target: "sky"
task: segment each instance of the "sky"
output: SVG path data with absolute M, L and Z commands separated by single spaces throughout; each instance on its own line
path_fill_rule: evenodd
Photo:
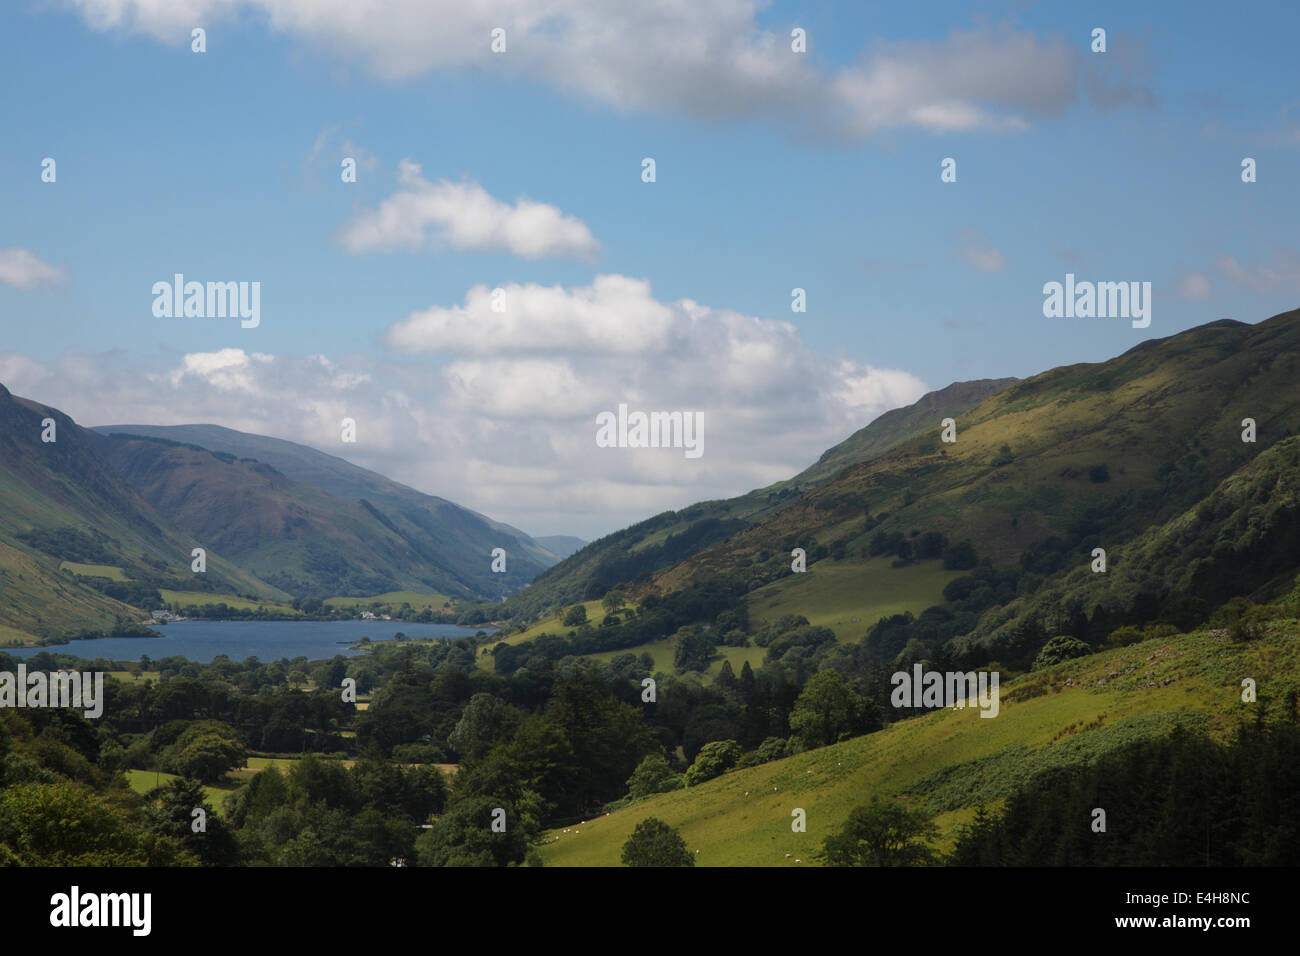
M 738 494 L 793 475 L 875 416 L 959 380 L 1034 374 L 1061 365 L 1105 360 L 1140 343 L 1225 317 L 1253 323 L 1300 305 L 1300 74 L 1293 55 L 1300 9 L 1288 1 L 1233 8 L 1201 3 L 762 3 L 749 0 L 14 0 L 0 7 L 0 383 L 68 413 L 82 425 L 211 423 L 308 444 L 537 534 L 573 534 L 590 540 L 661 511 Z M 1115 317 L 1046 317 L 1044 285 L 1076 281 L 1150 283 L 1150 326 Z M 596 416 L 619 408 L 699 415 L 704 449 L 599 447 Z M 160 313 L 155 287 L 185 281 L 258 283 L 258 319 Z

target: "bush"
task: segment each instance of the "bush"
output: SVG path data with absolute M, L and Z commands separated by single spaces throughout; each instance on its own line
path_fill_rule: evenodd
M 687 786 L 695 786 L 714 778 L 734 767 L 741 755 L 740 747 L 735 740 L 712 741 L 704 745 L 697 755 L 695 761 L 685 774 L 685 782 Z
M 1091 646 L 1070 636 L 1063 635 L 1052 638 L 1040 651 L 1033 663 L 1031 670 L 1036 670 L 1056 664 L 1063 661 L 1091 654 L 1093 650 Z
M 625 866 L 684 867 L 694 867 L 694 857 L 687 849 L 684 841 L 676 830 L 657 818 L 647 818 L 637 825 L 633 834 L 623 845 L 621 859 Z

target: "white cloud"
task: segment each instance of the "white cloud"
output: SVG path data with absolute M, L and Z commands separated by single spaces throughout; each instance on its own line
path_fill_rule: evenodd
M 164 42 L 187 43 L 194 23 L 247 17 L 340 56 L 360 59 L 380 79 L 403 80 L 437 69 L 475 69 L 516 74 L 619 109 L 673 112 L 704 120 L 764 117 L 792 127 L 862 137 L 893 127 L 916 127 L 936 131 L 1024 128 L 1030 116 L 1056 115 L 1075 101 L 1081 88 L 1100 106 L 1150 102 L 1140 50 L 1126 56 L 1108 55 L 1100 66 L 1059 40 L 1049 42 L 1010 27 L 956 31 L 940 42 L 879 43 L 855 65 L 835 70 L 822 69 L 814 55 L 792 53 L 789 33 L 794 21 L 761 30 L 756 19 L 762 0 L 697 0 L 643 4 L 622 0 L 177 0 L 68 0 L 95 29 L 127 29 L 145 32 Z M 490 53 L 490 32 L 498 26 L 506 30 L 507 52 Z
M 28 250 L 18 247 L 0 248 L 0 282 L 23 291 L 27 291 L 41 287 L 54 285 L 66 279 L 67 275 L 65 271 L 44 261 Z
M 832 445 L 885 411 L 915 401 L 927 387 L 907 372 L 822 356 L 807 349 L 793 326 L 685 301 L 655 301 L 647 282 L 609 275 L 582 289 L 513 288 L 520 309 L 535 297 L 565 322 L 533 335 L 526 325 L 480 327 L 503 316 L 477 310 L 465 328 L 415 329 L 410 346 L 461 354 L 449 362 L 420 356 L 274 356 L 237 349 L 144 356 L 67 353 L 47 363 L 14 353 L 0 353 L 0 380 L 14 392 L 61 408 L 83 424 L 211 423 L 308 444 L 535 533 L 574 533 L 589 539 L 667 509 L 745 492 L 799 472 Z M 700 412 L 704 419 L 704 456 L 688 461 L 680 449 L 615 449 L 596 446 L 596 415 L 622 403 L 631 410 Z M 340 421 L 356 419 L 358 443 L 341 444 Z M 529 303 L 525 315 L 543 314 Z
M 395 248 L 418 249 L 430 244 L 444 244 L 458 250 L 507 253 L 530 259 L 553 257 L 574 257 L 591 260 L 600 254 L 600 246 L 582 220 L 564 214 L 556 207 L 520 197 L 513 206 L 494 198 L 475 182 L 454 183 L 443 180 L 433 183 L 423 177 L 420 165 L 405 159 L 399 163 L 399 190 L 381 202 L 377 209 L 361 212 L 341 233 L 340 239 L 345 248 L 354 253 Z
M 596 276 L 590 286 L 571 289 L 512 283 L 502 286 L 504 311 L 493 311 L 494 292 L 482 284 L 469 289 L 461 305 L 435 306 L 413 313 L 390 326 L 384 336 L 385 345 L 411 353 L 444 351 L 488 355 L 508 350 L 514 352 L 595 352 L 633 355 L 661 353 L 670 342 L 673 330 L 690 324 L 684 307 L 672 307 L 651 298 L 649 281 L 614 275 Z

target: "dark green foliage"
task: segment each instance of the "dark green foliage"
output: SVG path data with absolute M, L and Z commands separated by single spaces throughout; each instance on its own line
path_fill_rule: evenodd
M 674 867 L 694 867 L 694 856 L 687 850 L 685 842 L 673 828 L 657 818 L 647 818 L 639 823 L 623 847 L 621 858 L 625 866 Z
M 789 718 L 790 730 L 797 735 L 805 748 L 819 747 L 878 729 L 882 726 L 879 710 L 873 701 L 859 697 L 836 670 L 826 669 L 815 674 L 804 687 Z
M 1093 648 L 1088 644 L 1068 636 L 1057 636 L 1048 641 L 1039 652 L 1031 669 L 1036 670 L 1073 658 L 1085 656 L 1093 652 Z
M 1146 741 L 1105 757 L 1090 765 L 1055 768 L 1035 775 L 1006 802 L 1005 811 L 996 816 L 982 815 L 959 836 L 951 862 L 957 865 L 1020 866 L 1296 866 L 1300 861 L 1300 729 L 1293 722 L 1244 727 L 1226 747 L 1199 732 L 1177 730 L 1168 738 Z M 1106 831 L 1093 832 L 1094 808 L 1106 810 Z
M 686 628 L 679 632 L 674 649 L 674 666 L 680 670 L 695 671 L 705 671 L 716 655 L 715 647 L 711 633 L 695 628 Z
M 627 782 L 627 797 L 636 799 L 671 790 L 680 788 L 684 785 L 681 775 L 675 774 L 662 754 L 650 754 L 643 759 Z
M 935 838 L 938 832 L 930 814 L 921 807 L 910 807 L 894 801 L 883 801 L 876 797 L 869 806 L 856 808 L 840 830 L 825 839 L 822 854 L 828 866 L 921 866 L 936 862 L 936 853 L 928 845 L 927 841 Z
M 701 748 L 692 765 L 686 772 L 685 779 L 686 786 L 695 786 L 714 778 L 732 768 L 740 758 L 741 752 L 739 745 L 733 740 L 723 740 L 707 743 Z

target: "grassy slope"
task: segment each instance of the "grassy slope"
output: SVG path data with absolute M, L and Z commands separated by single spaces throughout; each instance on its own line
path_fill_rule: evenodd
M 863 547 L 875 531 L 865 533 L 865 514 L 889 513 L 878 531 L 942 530 L 952 541 L 971 539 L 979 553 L 1000 562 L 1012 562 L 1026 546 L 1052 535 L 1062 535 L 1091 508 L 1113 546 L 1197 503 L 1228 475 L 1293 431 L 1300 416 L 1300 312 L 1291 312 L 1254 325 L 1224 321 L 1147 343 L 1107 362 L 1061 367 L 1018 383 L 957 416 L 957 441 L 943 444 L 937 418 L 927 432 L 907 438 L 870 462 L 849 466 L 786 507 L 656 575 L 658 588 L 671 591 L 716 572 L 727 572 L 794 537 L 801 542 L 843 540 L 850 549 Z M 1250 415 L 1259 425 L 1257 444 L 1242 443 L 1240 421 Z M 1090 467 L 1107 464 L 1110 481 L 1095 483 L 1088 478 Z M 1130 492 L 1152 496 L 1142 507 L 1123 509 Z M 1005 444 L 1014 459 L 1004 466 L 991 465 Z M 1176 463 L 1176 476 L 1161 479 L 1159 469 Z
M 880 557 L 864 560 L 847 559 L 838 561 L 826 559 L 813 565 L 803 574 L 790 575 L 751 592 L 748 599 L 751 621 L 773 621 L 785 614 L 803 614 L 811 624 L 832 628 L 840 640 L 858 639 L 882 617 L 910 611 L 916 614 L 941 601 L 944 586 L 963 572 L 945 571 L 937 559 L 897 569 L 890 566 L 892 558 Z
M 542 850 L 546 865 L 619 865 L 620 849 L 638 822 L 653 815 L 679 830 L 701 865 L 810 865 L 824 838 L 844 823 L 851 810 L 877 795 L 921 801 L 938 815 L 942 846 L 950 847 L 957 825 L 968 820 L 978 802 L 997 803 L 1031 772 L 1048 765 L 1077 763 L 1130 740 L 1166 735 L 1177 722 L 1200 724 L 1219 736 L 1255 712 L 1240 700 L 1240 680 L 1247 676 L 1257 679 L 1261 701 L 1280 701 L 1287 689 L 1300 688 L 1300 622 L 1290 620 L 1255 645 L 1235 645 L 1207 633 L 1160 639 L 1067 662 L 1004 685 L 998 718 L 981 718 L 977 709 L 945 710 L 889 726 L 884 731 L 747 770 L 735 771 L 691 789 L 662 794 L 564 831 L 551 831 Z M 807 833 L 791 832 L 791 810 L 807 811 Z M 1037 687 L 1044 692 L 1016 700 Z

